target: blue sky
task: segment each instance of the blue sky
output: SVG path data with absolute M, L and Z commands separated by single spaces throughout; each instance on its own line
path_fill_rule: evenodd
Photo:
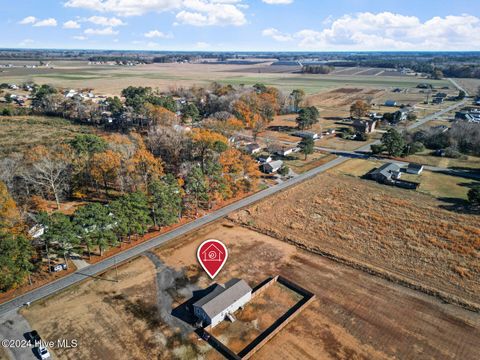
M 3 35 L 0 40 L 0 47 L 47 48 L 128 49 L 164 50 L 317 51 L 395 50 L 480 50 L 480 1 L 470 0 L 301 0 L 58 0 L 0 0 L 0 30 Z

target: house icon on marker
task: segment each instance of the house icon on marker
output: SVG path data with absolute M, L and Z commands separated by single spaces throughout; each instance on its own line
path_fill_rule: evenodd
M 203 261 L 212 262 L 212 261 L 217 262 L 222 262 L 224 258 L 224 252 L 218 248 L 215 244 L 210 244 L 206 249 L 201 252 L 201 256 Z

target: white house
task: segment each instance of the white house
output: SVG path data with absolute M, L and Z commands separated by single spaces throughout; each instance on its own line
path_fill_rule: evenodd
M 278 171 L 283 165 L 283 161 L 279 160 L 275 160 L 277 161 L 273 161 L 262 164 L 262 170 L 266 173 L 274 173 Z
M 252 289 L 244 280 L 238 279 L 232 279 L 223 285 L 217 284 L 211 292 L 193 304 L 194 315 L 201 320 L 204 326 L 211 325 L 212 328 L 217 325 L 227 317 L 231 317 L 232 314 L 251 300 Z

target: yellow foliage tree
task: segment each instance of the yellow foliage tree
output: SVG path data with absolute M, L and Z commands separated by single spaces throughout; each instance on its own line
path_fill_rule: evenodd
M 121 155 L 113 150 L 106 150 L 106 151 L 94 154 L 92 158 L 92 162 L 91 175 L 94 180 L 98 183 L 102 183 L 104 187 L 105 193 L 108 197 L 108 190 L 109 184 L 115 184 L 117 180 L 120 167 L 121 163 Z
M 15 202 L 9 193 L 7 187 L 4 183 L 0 181 L 0 229 L 5 230 L 9 232 L 16 233 L 20 230 L 21 224 L 21 218 L 20 213 Z
M 153 154 L 144 148 L 140 148 L 133 156 L 130 160 L 128 168 L 131 175 L 134 181 L 134 186 L 138 189 L 145 191 L 147 191 L 150 183 L 161 178 L 164 174 L 163 166 L 161 159 L 156 158 Z

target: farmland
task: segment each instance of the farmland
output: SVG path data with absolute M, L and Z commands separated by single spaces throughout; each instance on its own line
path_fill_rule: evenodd
M 386 186 L 344 175 L 323 174 L 297 187 L 288 190 L 269 200 L 253 206 L 232 216 L 235 221 L 251 226 L 260 231 L 318 252 L 326 252 L 359 264 L 392 274 L 409 282 L 414 282 L 450 294 L 456 298 L 479 304 L 479 282 L 480 270 L 478 266 L 479 238 L 478 220 L 476 216 L 463 215 L 441 208 L 442 203 L 428 196 L 411 191 Z M 274 212 L 267 210 L 274 208 Z
M 224 221 L 212 224 L 155 251 L 166 267 L 160 278 L 168 280 L 168 274 L 184 273 L 182 277 L 170 284 L 163 294 L 173 297 L 173 308 L 189 298 L 192 290 L 208 286 L 211 282 L 196 262 L 195 250 L 204 239 L 215 238 L 224 241 L 230 250 L 229 260 L 216 281 L 222 283 L 233 277 L 241 277 L 253 286 L 268 276 L 279 274 L 314 292 L 317 299 L 258 352 L 253 359 L 314 359 L 357 358 L 363 359 L 414 358 L 427 353 L 437 359 L 455 359 L 460 353 L 463 359 L 476 359 L 476 341 L 480 334 L 478 314 L 443 304 L 433 298 L 299 249 L 295 246 L 260 233 Z M 175 358 L 188 358 L 221 359 L 220 355 L 203 342 L 167 324 L 171 317 L 165 315 L 169 306 L 156 308 L 155 267 L 149 259 L 142 257 L 119 267 L 119 283 L 111 281 L 116 278 L 115 271 L 110 271 L 98 278 L 89 280 L 22 311 L 32 326 L 48 339 L 62 337 L 79 339 L 80 345 L 77 349 L 53 350 L 59 358 L 100 358 L 116 350 L 116 344 L 122 343 L 130 352 L 116 352 L 117 359 Z
M 140 65 L 133 67 L 124 67 L 101 65 L 90 65 L 86 62 L 76 61 L 59 61 L 51 64 L 52 68 L 12 68 L 1 74 L 4 82 L 14 82 L 33 81 L 40 84 L 50 84 L 67 88 L 92 88 L 97 92 L 108 94 L 119 94 L 122 89 L 128 86 L 147 86 L 167 90 L 172 87 L 187 87 L 193 85 L 207 85 L 213 81 L 235 85 L 251 85 L 260 82 L 277 87 L 285 91 L 290 91 L 295 88 L 301 88 L 310 94 L 326 90 L 345 86 L 354 87 L 390 88 L 395 87 L 414 87 L 420 82 L 429 82 L 438 87 L 449 85 L 447 80 L 429 80 L 398 76 L 340 75 L 342 74 L 322 75 L 298 74 L 289 72 L 279 73 L 271 72 L 269 63 L 260 66 L 256 65 L 185 64 L 154 64 Z

